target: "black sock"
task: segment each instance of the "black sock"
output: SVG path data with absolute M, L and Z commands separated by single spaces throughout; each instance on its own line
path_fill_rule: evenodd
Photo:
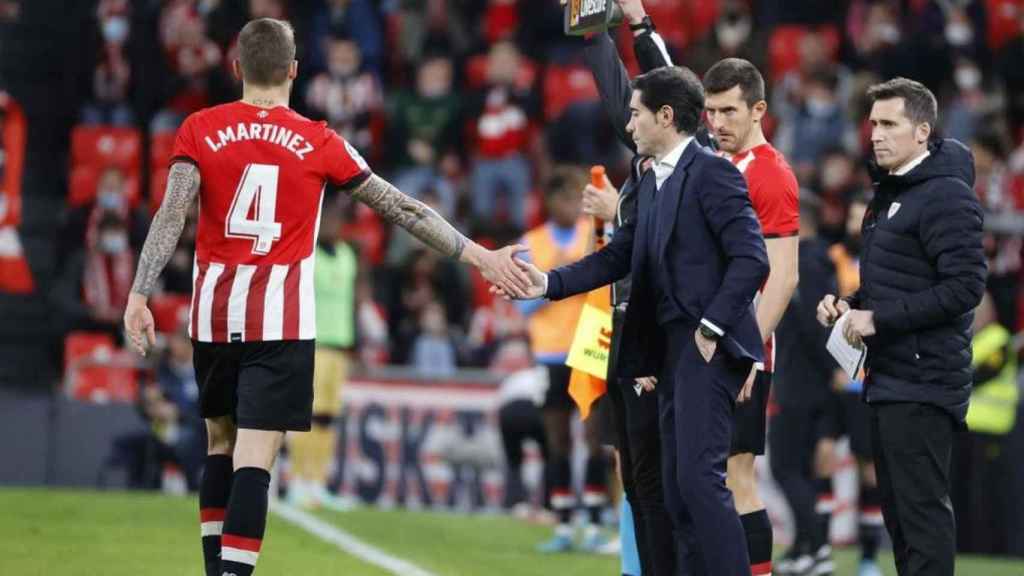
M 881 503 L 880 492 L 877 487 L 866 486 L 862 485 L 860 492 L 859 538 L 863 559 L 872 560 L 876 558 L 878 548 L 884 523 L 880 503 Z
M 260 468 L 246 467 L 235 471 L 222 538 L 221 571 L 236 576 L 251 576 L 255 567 L 264 534 L 268 507 L 269 472 Z
M 583 503 L 587 510 L 590 524 L 594 526 L 601 526 L 603 513 L 608 501 L 607 491 L 608 467 L 608 461 L 599 449 L 597 453 L 588 458 L 586 462 L 584 484 Z
M 576 505 L 576 499 L 571 488 L 571 469 L 568 457 L 556 457 L 548 464 L 548 475 L 551 486 L 551 506 L 557 517 L 558 525 L 555 532 L 561 535 L 565 534 L 571 523 L 572 514 Z
M 816 514 L 817 521 L 816 522 L 815 539 L 817 540 L 815 547 L 816 549 L 830 542 L 830 526 L 832 513 L 834 510 L 834 496 L 832 490 L 832 482 L 831 478 L 820 478 L 815 481 L 817 491 Z
M 199 499 L 201 526 L 201 536 L 206 576 L 221 576 L 220 565 L 221 539 L 222 527 L 231 489 L 233 472 L 231 455 L 207 455 L 199 488 Z
M 761 510 L 740 516 L 746 536 L 752 576 L 770 574 L 773 540 L 772 527 L 766 510 Z

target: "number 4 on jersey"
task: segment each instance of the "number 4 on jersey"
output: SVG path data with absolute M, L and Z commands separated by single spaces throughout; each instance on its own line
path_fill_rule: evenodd
M 275 165 L 257 164 L 249 164 L 244 171 L 229 211 L 225 233 L 226 237 L 253 239 L 252 253 L 259 255 L 266 255 L 270 252 L 272 243 L 281 238 L 281 224 L 275 221 L 276 200 L 279 171 L 279 167 Z

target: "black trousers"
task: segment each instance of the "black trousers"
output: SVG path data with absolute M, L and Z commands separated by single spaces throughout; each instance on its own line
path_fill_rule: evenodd
M 790 405 L 780 405 L 778 412 L 771 418 L 768 438 L 771 455 L 770 463 L 772 474 L 792 510 L 796 527 L 795 547 L 803 546 L 812 551 L 824 543 L 824 535 L 820 534 L 815 510 L 816 496 L 814 465 L 815 449 L 819 436 L 821 409 L 812 406 Z
M 612 352 L 609 369 L 608 396 L 620 459 L 623 487 L 633 511 L 637 547 L 644 576 L 674 576 L 676 568 L 673 529 L 663 497 L 657 394 L 648 392 L 637 394 L 632 382 L 620 381 L 614 377 L 616 360 L 621 346 L 621 328 L 625 313 L 617 310 L 613 314 Z
M 950 498 L 950 463 L 955 423 L 952 416 L 936 406 L 918 403 L 885 403 L 872 405 L 872 436 L 874 456 L 886 527 L 892 539 L 897 572 L 901 576 L 953 576 L 956 546 L 956 529 L 953 509 Z

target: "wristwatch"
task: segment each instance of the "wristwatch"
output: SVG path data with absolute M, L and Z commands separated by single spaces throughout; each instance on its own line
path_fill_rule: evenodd
M 700 334 L 705 338 L 709 340 L 716 341 L 720 338 L 719 334 L 707 326 L 702 323 L 699 327 Z
M 630 30 L 635 32 L 641 30 L 646 30 L 653 31 L 656 29 L 652 19 L 649 15 L 645 15 L 640 23 L 634 24 L 629 25 Z

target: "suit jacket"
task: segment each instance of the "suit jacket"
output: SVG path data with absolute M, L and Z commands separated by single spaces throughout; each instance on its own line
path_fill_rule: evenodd
M 619 377 L 630 378 L 661 375 L 665 343 L 658 325 L 656 291 L 649 270 L 656 266 L 666 271 L 669 293 L 681 311 L 692 320 L 695 329 L 700 319 L 706 319 L 725 332 L 719 347 L 735 358 L 763 361 L 763 346 L 751 302 L 768 275 L 769 264 L 760 225 L 752 208 L 743 176 L 728 160 L 716 156 L 694 141 L 687 146 L 673 173 L 657 193 L 663 198 L 655 202 L 655 178 L 652 170 L 646 173 L 638 189 L 638 216 L 617 229 L 609 245 L 577 262 L 549 272 L 547 298 L 557 300 L 608 284 L 633 273 L 633 290 L 623 329 Z M 648 263 L 647 241 L 656 241 L 655 263 Z

